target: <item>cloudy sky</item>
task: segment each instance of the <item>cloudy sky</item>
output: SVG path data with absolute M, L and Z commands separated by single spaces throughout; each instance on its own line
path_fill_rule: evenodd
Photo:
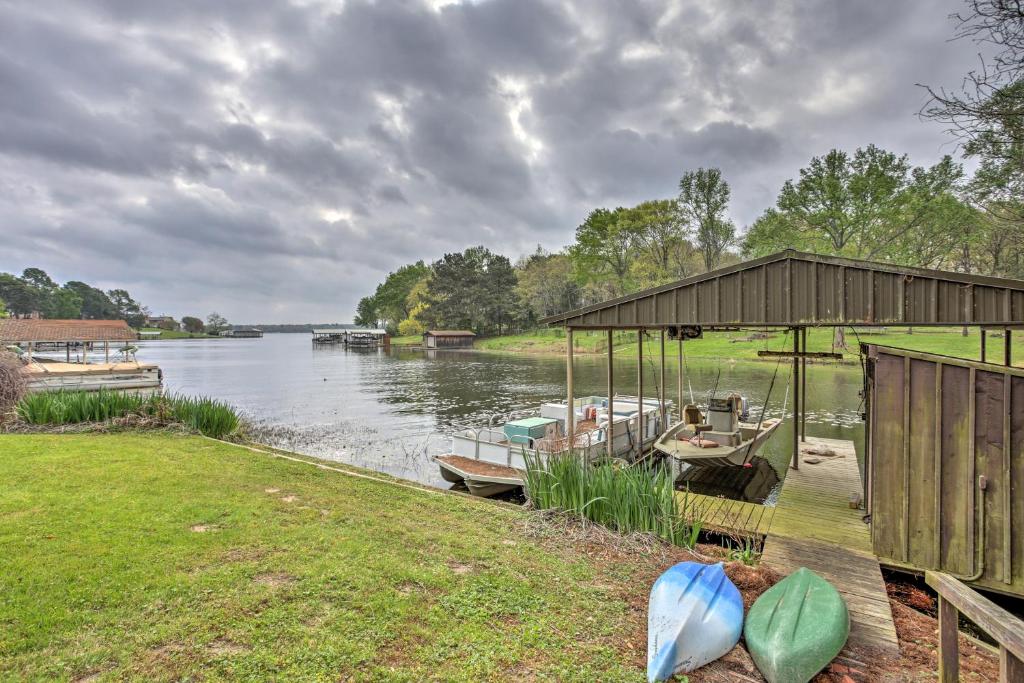
M 733 186 L 732 216 L 742 227 L 773 202 L 780 185 L 816 154 L 873 143 L 910 155 L 914 164 L 930 164 L 954 149 L 940 127 L 916 118 L 924 97 L 916 82 L 954 86 L 976 59 L 976 46 L 948 40 L 955 26 L 946 16 L 963 5 L 943 0 L 797 0 L 776 2 L 484 0 L 478 2 L 327 0 L 265 2 L 198 0 L 0 1 L 0 272 L 40 266 L 54 277 L 127 288 L 155 313 L 203 316 L 215 309 L 236 323 L 350 321 L 356 301 L 398 265 L 482 243 L 513 258 L 540 245 L 555 250 L 571 242 L 575 227 L 591 209 L 672 196 L 684 170 L 718 165 Z

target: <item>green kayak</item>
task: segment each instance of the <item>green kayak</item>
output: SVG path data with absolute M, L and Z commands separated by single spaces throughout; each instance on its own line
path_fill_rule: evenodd
M 755 663 L 769 683 L 806 683 L 833 660 L 843 648 L 849 634 L 849 614 L 844 600 L 830 583 L 809 569 L 800 568 L 761 595 L 750 609 L 746 618 L 744 633 L 747 648 Z

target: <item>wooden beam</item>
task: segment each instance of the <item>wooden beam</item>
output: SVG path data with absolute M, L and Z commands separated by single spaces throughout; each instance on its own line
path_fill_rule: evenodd
M 613 331 L 610 327 L 607 331 L 607 403 L 608 423 L 606 439 L 607 455 L 610 462 L 614 456 L 613 440 L 614 420 L 614 377 L 613 348 Z
M 839 360 L 843 358 L 843 354 L 830 352 L 809 352 L 796 350 L 792 351 L 780 351 L 760 350 L 756 353 L 760 357 L 775 357 L 800 359 L 803 358 L 834 359 Z M 799 333 L 795 333 L 799 338 Z M 795 342 L 794 347 L 798 346 Z
M 802 354 L 800 362 L 801 364 L 801 401 L 800 438 L 801 442 L 806 442 L 806 404 L 807 398 L 806 383 L 807 351 L 807 330 L 805 326 L 801 330 L 801 338 Z
M 798 357 L 800 354 L 799 342 L 800 344 L 800 336 L 798 328 L 793 328 L 793 358 L 792 367 L 794 391 L 794 410 L 792 451 L 792 465 L 793 469 L 799 470 L 799 434 L 800 402 L 801 398 L 800 393 L 799 362 Z
M 938 599 L 939 635 L 939 666 L 938 677 L 940 683 L 958 683 L 959 679 L 958 615 L 957 611 L 953 604 L 940 595 Z
M 940 681 L 956 681 L 956 658 L 948 655 L 950 648 L 955 655 L 957 626 L 956 614 L 960 612 L 995 640 L 1001 648 L 1001 660 L 1007 659 L 1007 669 L 1020 671 L 1020 660 L 1024 660 L 1024 622 L 1020 619 L 955 578 L 945 573 L 925 571 L 925 581 L 939 594 L 940 616 Z M 951 677 L 944 674 L 942 668 L 943 663 L 953 668 Z M 950 618 L 943 622 L 943 614 Z M 1011 656 L 1018 662 L 1008 661 Z M 1000 680 L 1021 680 L 1004 678 Z
M 567 403 L 566 433 L 568 440 L 568 448 L 571 453 L 575 442 L 574 380 L 573 369 L 574 371 L 573 356 L 574 346 L 573 331 L 573 327 L 567 327 L 566 361 Z
M 643 378 L 643 344 L 644 330 L 640 328 L 637 332 L 638 348 L 637 354 L 638 364 L 638 391 L 638 423 L 637 456 L 638 460 L 643 455 L 644 435 L 644 414 L 643 395 L 644 391 Z
M 665 344 L 666 340 L 666 333 L 664 328 L 661 328 L 659 340 L 660 344 L 660 363 L 659 367 L 660 371 L 659 394 L 661 428 L 663 432 L 667 427 L 666 395 L 667 391 L 666 382 L 666 348 Z
M 1008 328 L 1004 330 L 1004 366 L 1012 366 L 1012 343 L 1011 330 Z
M 683 408 L 685 404 L 684 397 L 684 351 L 683 347 L 684 341 L 681 331 L 678 338 L 678 347 L 677 351 L 678 359 L 678 404 L 677 406 L 680 423 L 683 419 Z

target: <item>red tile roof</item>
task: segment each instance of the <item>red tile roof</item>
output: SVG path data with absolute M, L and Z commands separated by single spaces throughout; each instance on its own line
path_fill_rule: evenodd
M 0 319 L 0 342 L 6 343 L 21 342 L 110 341 L 132 341 L 138 338 L 136 333 L 122 320 L 68 320 L 46 319 Z

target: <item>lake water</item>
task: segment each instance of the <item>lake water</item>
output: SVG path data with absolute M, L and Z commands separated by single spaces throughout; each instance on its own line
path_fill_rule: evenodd
M 172 392 L 216 397 L 232 404 L 258 426 L 261 438 L 280 447 L 372 469 L 446 488 L 429 456 L 447 451 L 445 434 L 456 428 L 484 424 L 492 414 L 536 407 L 539 403 L 565 398 L 565 365 L 562 357 L 465 351 L 350 350 L 340 346 L 313 346 L 308 334 L 269 334 L 261 339 L 152 341 L 140 342 L 139 361 L 157 363 L 163 370 L 166 389 Z M 858 366 L 813 365 L 808 367 L 807 435 L 854 440 L 861 451 L 864 431 L 860 420 L 862 376 Z M 717 382 L 719 395 L 737 390 L 749 398 L 752 419 L 758 417 L 776 369 L 776 363 L 696 359 L 686 362 L 686 377 L 699 403 Z M 792 426 L 787 419 L 764 449 L 756 467 L 779 479 L 784 478 L 791 446 Z M 575 379 L 577 396 L 606 393 L 606 376 L 604 356 L 576 356 Z M 779 367 L 765 417 L 780 417 L 788 392 L 787 417 L 792 406 L 791 367 L 786 361 Z M 615 392 L 636 394 L 637 359 L 618 356 L 615 362 Z M 653 343 L 645 355 L 645 394 L 655 396 L 658 373 L 652 362 L 658 347 Z M 671 365 L 666 372 L 669 400 L 676 397 L 676 373 Z

